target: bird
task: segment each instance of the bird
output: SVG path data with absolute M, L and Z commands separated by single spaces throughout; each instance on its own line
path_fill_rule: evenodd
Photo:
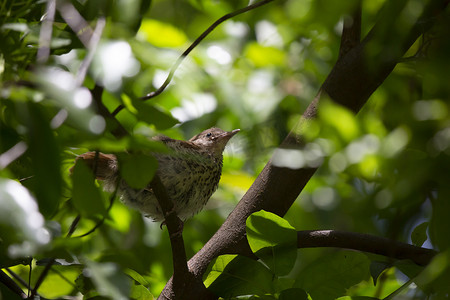
M 223 152 L 228 142 L 240 129 L 225 131 L 219 128 L 214 127 L 203 131 L 186 141 L 173 139 L 162 135 L 154 137 L 153 140 L 163 143 L 169 149 L 168 153 L 151 153 L 158 162 L 158 168 L 156 172 L 174 205 L 174 210 L 179 218 L 184 221 L 202 210 L 218 187 L 222 171 L 223 161 Z M 105 191 L 114 192 L 117 188 L 117 193 L 123 203 L 139 211 L 145 216 L 157 222 L 164 221 L 164 216 L 152 189 L 149 184 L 145 188 L 137 189 L 130 187 L 124 179 L 120 178 L 120 164 L 116 155 L 97 152 L 89 152 L 79 155 L 76 159 L 76 163 L 82 159 L 91 169 L 95 169 L 95 178 L 104 182 L 103 187 Z

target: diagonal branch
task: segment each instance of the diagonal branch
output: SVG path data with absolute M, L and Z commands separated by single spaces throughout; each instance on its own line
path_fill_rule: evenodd
M 0 271 L 0 282 L 4 284 L 9 289 L 20 297 L 20 298 L 25 299 L 27 298 L 27 296 L 24 292 L 16 283 L 16 282 L 5 273 L 1 270 Z
M 360 43 L 361 35 L 361 23 L 362 5 L 361 0 L 359 0 L 354 10 L 354 13 L 350 16 L 346 16 L 344 17 L 340 48 L 339 53 L 339 59 L 349 52 L 353 48 Z

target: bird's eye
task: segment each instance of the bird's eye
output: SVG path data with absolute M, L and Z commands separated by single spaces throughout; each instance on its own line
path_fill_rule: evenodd
M 212 133 L 208 133 L 207 132 L 206 137 L 211 137 L 212 135 Z

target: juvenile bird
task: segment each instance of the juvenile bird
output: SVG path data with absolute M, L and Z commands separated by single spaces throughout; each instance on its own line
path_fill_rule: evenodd
M 153 139 L 162 142 L 169 149 L 169 153 L 152 153 L 159 163 L 157 173 L 166 189 L 168 196 L 173 202 L 175 211 L 180 219 L 184 221 L 200 211 L 206 204 L 211 196 L 217 188 L 221 176 L 223 161 L 222 154 L 227 143 L 240 130 L 238 129 L 228 132 L 218 128 L 210 128 L 193 137 L 187 141 L 172 139 L 165 136 L 158 136 Z M 164 216 L 150 185 L 143 189 L 135 189 L 130 187 L 125 180 L 121 179 L 119 173 L 120 166 L 115 155 L 99 153 L 97 159 L 94 152 L 87 152 L 77 157 L 77 160 L 84 160 L 92 169 L 95 164 L 95 178 L 104 181 L 104 189 L 108 191 L 114 191 L 117 185 L 119 195 L 124 203 L 139 210 L 146 216 L 156 221 L 164 221 Z

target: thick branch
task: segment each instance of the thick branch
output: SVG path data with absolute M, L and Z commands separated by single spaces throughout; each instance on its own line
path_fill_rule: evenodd
M 178 217 L 174 209 L 174 205 L 172 201 L 168 196 L 167 192 L 158 175 L 155 175 L 150 185 L 162 210 L 165 220 L 165 224 L 168 230 L 170 238 L 172 252 L 173 266 L 174 272 L 172 277 L 173 289 L 164 291 L 160 296 L 159 299 L 190 299 L 190 297 L 186 295 L 193 291 L 193 285 L 196 289 L 194 295 L 203 295 L 202 299 L 210 299 L 210 293 L 203 284 L 200 278 L 195 277 L 188 268 L 185 248 L 182 235 L 183 227 L 183 223 Z
M 165 224 L 168 230 L 172 247 L 173 254 L 174 274 L 176 281 L 177 275 L 182 276 L 188 273 L 186 254 L 182 236 L 183 227 L 183 223 L 178 217 L 174 209 L 174 204 L 168 196 L 164 186 L 161 181 L 158 175 L 155 175 L 151 183 L 151 187 L 157 199 L 163 213 L 165 220 Z
M 357 45 L 360 43 L 361 33 L 361 23 L 362 5 L 361 1 L 358 1 L 357 5 L 354 12 L 352 16 L 348 16 L 344 17 L 340 48 L 339 53 L 339 58 L 343 57 L 347 53 Z
M 366 234 L 333 230 L 321 230 L 317 231 L 310 230 L 306 231 L 301 231 L 297 232 L 297 236 L 298 248 L 331 247 L 350 249 L 377 254 L 396 259 L 409 259 L 415 263 L 422 266 L 427 265 L 436 254 L 436 251 L 429 249 L 419 247 L 393 240 Z

